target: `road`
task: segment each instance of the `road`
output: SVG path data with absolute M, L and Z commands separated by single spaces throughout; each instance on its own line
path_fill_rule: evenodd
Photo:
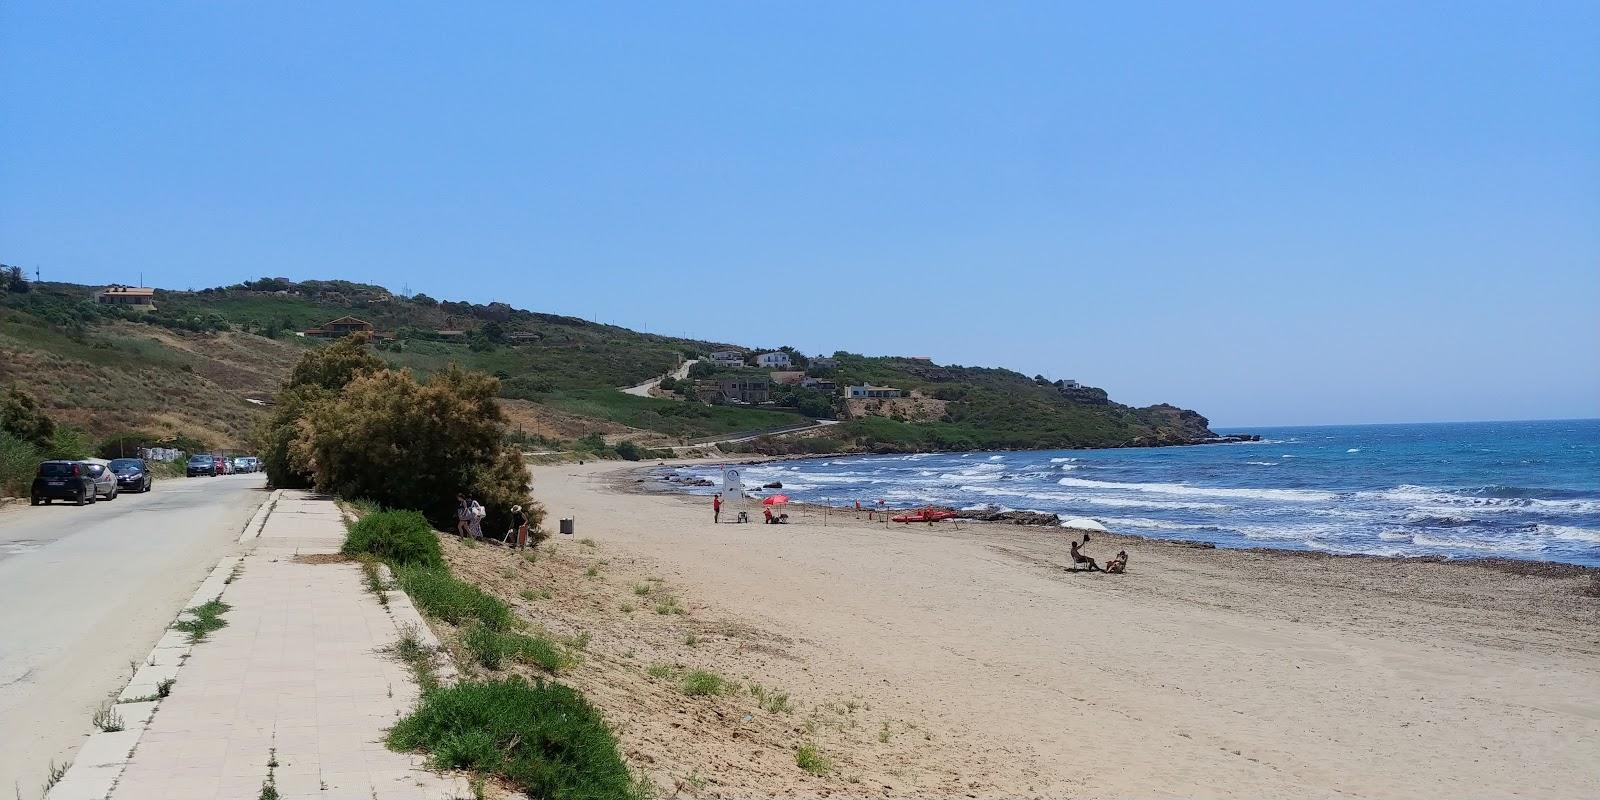
M 237 539 L 247 520 L 266 497 L 264 474 L 160 480 L 149 494 L 122 494 L 115 500 L 82 507 L 61 504 L 0 510 L 0 727 L 7 745 L 0 747 L 0 792 L 27 800 L 37 798 L 49 763 L 69 761 L 90 728 L 94 710 L 121 690 L 131 673 L 130 663 L 144 658 L 218 559 L 238 548 Z
M 658 377 L 638 385 L 621 389 L 624 393 L 641 397 L 651 397 L 650 393 L 661 381 L 663 377 Z M 670 376 L 677 380 L 687 379 L 690 368 L 699 360 L 690 359 L 681 364 Z

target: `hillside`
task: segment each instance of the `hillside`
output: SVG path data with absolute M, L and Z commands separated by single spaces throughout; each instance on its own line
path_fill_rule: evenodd
M 393 295 L 382 287 L 347 282 L 266 280 L 197 291 L 154 290 L 154 312 L 95 304 L 96 287 L 60 283 L 24 284 L 25 291 L 0 292 L 0 385 L 27 387 L 51 414 L 97 438 L 139 431 L 190 436 L 220 446 L 244 446 L 263 408 L 252 400 L 268 400 L 300 353 L 325 341 L 296 334 L 348 315 L 372 323 L 379 336 L 373 347 L 386 362 L 427 375 L 453 362 L 496 375 L 517 436 L 535 448 L 564 447 L 590 433 L 657 446 L 793 426 L 815 416 L 858 416 L 817 434 L 786 440 L 760 440 L 747 447 L 770 452 L 1114 446 L 1185 443 L 1211 436 L 1204 416 L 1167 406 L 1133 408 L 1111 402 L 1101 389 L 1065 389 L 1008 370 L 936 365 L 925 361 L 836 353 L 837 364 L 808 370 L 830 381 L 894 386 L 919 396 L 918 412 L 904 414 L 891 403 L 866 411 L 812 390 L 780 390 L 771 405 L 725 405 L 684 400 L 692 391 L 655 397 L 625 396 L 615 388 L 640 383 L 727 344 L 647 334 L 566 316 L 525 311 L 502 303 L 474 304 Z

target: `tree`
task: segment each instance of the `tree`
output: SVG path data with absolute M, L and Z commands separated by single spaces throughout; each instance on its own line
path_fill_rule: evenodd
M 307 386 L 316 386 L 336 391 L 341 389 L 359 374 L 383 369 L 386 365 L 382 360 L 367 350 L 366 346 L 371 338 L 368 334 L 360 333 L 344 337 L 328 347 L 306 353 L 292 372 L 286 387 Z
M 485 525 L 501 531 L 509 522 L 512 505 L 523 505 L 537 524 L 544 512 L 530 497 L 520 453 L 504 446 L 505 418 L 496 400 L 499 381 L 483 373 L 466 371 L 455 365 L 421 383 L 408 372 L 385 369 L 358 373 L 339 393 L 335 402 L 314 402 L 296 424 L 296 434 L 289 446 L 290 460 L 310 478 L 313 488 L 346 497 L 370 499 L 384 506 L 418 509 L 442 525 L 453 520 L 456 492 L 465 492 L 481 501 L 490 512 Z
M 11 387 L 0 398 L 0 429 L 16 438 L 42 448 L 51 448 L 57 432 L 55 423 L 39 406 L 37 401 L 32 395 L 17 387 Z

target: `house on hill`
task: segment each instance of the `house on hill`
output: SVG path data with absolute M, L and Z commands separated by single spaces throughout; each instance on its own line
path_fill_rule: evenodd
M 121 307 L 139 311 L 149 311 L 155 308 L 153 302 L 154 289 L 142 287 L 132 287 L 120 285 L 113 285 L 95 294 L 96 303 Z
M 886 399 L 899 398 L 903 396 L 903 391 L 897 388 L 866 385 L 853 385 L 846 388 L 846 396 L 851 399 Z
M 302 333 L 307 337 L 328 338 L 340 338 L 347 335 L 364 332 L 371 333 L 375 330 L 372 323 L 350 316 L 345 316 L 306 330 Z
M 729 367 L 744 367 L 744 352 L 739 350 L 731 349 L 712 351 L 707 358 L 713 365 Z
M 725 401 L 753 404 L 764 403 L 770 400 L 771 385 L 766 376 L 752 377 L 726 377 L 717 381 L 717 394 Z
M 770 378 L 774 384 L 784 386 L 797 386 L 802 385 L 806 378 L 806 374 L 801 371 L 774 371 L 769 373 Z
M 757 358 L 757 363 L 759 367 L 770 369 L 788 369 L 791 365 L 791 359 L 788 353 L 780 351 L 776 351 L 760 354 Z

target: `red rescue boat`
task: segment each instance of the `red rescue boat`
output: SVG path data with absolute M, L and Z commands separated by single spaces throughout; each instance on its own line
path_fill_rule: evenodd
M 891 521 L 903 523 L 924 522 L 936 522 L 956 517 L 956 513 L 952 511 L 930 508 L 925 508 L 891 517 Z

